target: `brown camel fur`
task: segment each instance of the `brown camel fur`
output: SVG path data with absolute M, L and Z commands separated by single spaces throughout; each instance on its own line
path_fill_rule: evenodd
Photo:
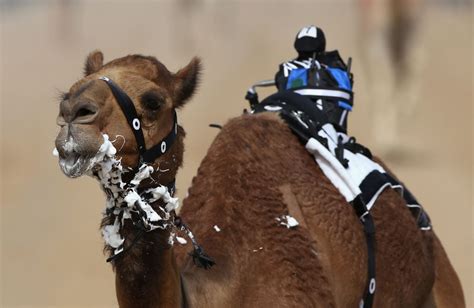
M 185 200 L 181 214 L 195 230 L 207 252 L 215 258 L 217 265 L 209 272 L 198 271 L 187 260 L 182 270 L 187 292 L 201 294 L 190 301 L 197 307 L 264 307 L 268 305 L 283 307 L 357 307 L 366 285 L 367 267 L 367 251 L 362 226 L 351 208 L 284 123 L 273 114 L 244 115 L 229 122 L 215 140 L 202 163 Z M 373 211 L 376 229 L 377 288 L 374 307 L 420 307 L 431 302 L 433 289 L 435 302 L 441 307 L 464 307 L 464 301 L 460 283 L 435 234 L 419 230 L 414 219 L 398 193 L 387 189 L 378 200 Z M 275 218 L 288 213 L 298 219 L 302 225 L 293 229 L 286 229 L 276 223 Z M 217 233 L 211 228 L 216 223 L 222 231 Z
M 313 159 L 283 122 L 274 114 L 242 115 L 230 121 L 215 139 L 201 165 L 180 213 L 208 254 L 215 259 L 216 265 L 208 270 L 196 267 L 188 255 L 189 246 L 170 246 L 167 241 L 169 231 L 155 231 L 148 233 L 130 250 L 115 261 L 117 298 L 121 307 L 357 307 L 366 285 L 367 265 L 366 246 L 362 226 L 350 206 L 323 174 Z M 376 225 L 377 287 L 374 307 L 448 307 L 464 307 L 461 284 L 433 231 L 420 231 L 401 197 L 393 190 L 385 190 L 372 210 Z M 63 150 L 67 134 L 61 131 L 68 130 L 78 136 L 79 151 L 84 148 L 94 153 L 87 144 L 105 132 L 111 136 L 124 135 L 127 144 L 118 153 L 129 166 L 136 164 L 135 142 L 117 104 L 105 85 L 95 81 L 101 74 L 111 77 L 129 94 L 142 115 L 150 111 L 141 107 L 140 98 L 149 87 L 164 90 L 167 104 L 155 116 L 159 119 L 155 133 L 146 131 L 147 146 L 163 137 L 166 132 L 167 109 L 180 106 L 192 93 L 194 86 L 179 84 L 189 82 L 195 83 L 199 65 L 196 60 L 174 76 L 153 58 L 130 56 L 113 61 L 106 65 L 90 65 L 89 75 L 72 87 L 61 107 L 64 122 L 56 144 L 61 158 L 71 154 Z M 100 106 L 97 119 L 86 124 L 74 124 L 73 115 L 68 121 L 67 106 L 79 104 L 88 93 L 91 103 Z M 184 132 L 181 128 L 179 140 L 169 154 L 160 158 L 154 165 L 166 164 L 172 168 L 167 177 L 157 178 L 162 185 L 174 177 L 182 158 Z M 276 218 L 289 213 L 301 223 L 298 227 L 289 229 L 280 225 Z M 128 244 L 137 231 L 129 224 L 121 230 Z M 87 83 L 94 84 L 78 94 Z M 175 94 L 187 88 L 187 94 Z M 154 127 L 150 119 L 150 130 Z

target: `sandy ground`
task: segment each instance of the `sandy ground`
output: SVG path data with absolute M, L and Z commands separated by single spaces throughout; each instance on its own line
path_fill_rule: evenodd
M 58 110 L 57 91 L 66 89 L 81 76 L 83 60 L 89 51 L 100 47 L 108 60 L 131 53 L 155 55 L 172 70 L 177 70 L 195 55 L 201 56 L 205 66 L 202 85 L 197 95 L 178 116 L 187 131 L 185 165 L 178 177 L 179 196 L 184 197 L 187 188 L 217 130 L 207 127 L 209 123 L 224 123 L 247 107 L 243 97 L 246 89 L 254 81 L 273 76 L 278 63 L 293 56 L 292 41 L 297 29 L 306 24 L 316 23 L 326 30 L 329 48 L 339 48 L 344 57 L 353 56 L 356 79 L 356 107 L 350 121 L 350 132 L 368 146 L 377 149 L 371 129 L 373 121 L 373 100 L 369 99 L 371 85 L 365 79 L 357 47 L 357 10 L 349 1 L 310 1 L 291 5 L 286 2 L 270 5 L 269 1 L 253 3 L 244 1 L 225 3 L 180 1 L 174 3 L 133 1 L 97 1 L 63 7 L 37 4 L 19 8 L 3 7 L 1 21 L 1 137 L 2 143 L 1 259 L 2 307 L 116 307 L 112 270 L 103 257 L 99 225 L 104 199 L 96 182 L 88 178 L 71 180 L 62 175 L 52 154 L 53 142 L 58 130 L 54 122 Z M 472 39 L 472 15 L 470 7 L 428 6 L 423 15 L 421 30 L 424 69 L 420 81 L 420 99 L 414 117 L 404 119 L 398 133 L 398 150 L 381 155 L 406 183 L 426 208 L 441 239 L 461 279 L 469 306 L 473 307 L 472 156 Z

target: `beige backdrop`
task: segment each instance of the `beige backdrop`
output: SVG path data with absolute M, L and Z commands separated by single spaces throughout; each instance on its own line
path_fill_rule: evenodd
M 185 165 L 178 175 L 179 196 L 183 197 L 192 177 L 218 130 L 208 127 L 209 123 L 224 123 L 247 107 L 243 97 L 248 86 L 256 80 L 272 77 L 279 63 L 293 56 L 292 41 L 297 30 L 303 25 L 314 23 L 325 29 L 329 48 L 338 48 L 344 57 L 353 56 L 353 71 L 356 77 L 356 107 L 350 119 L 350 131 L 363 143 L 381 153 L 391 167 L 407 184 L 430 214 L 436 231 L 443 243 L 461 279 L 469 306 L 473 306 L 472 160 L 472 38 L 472 10 L 467 6 L 427 5 L 421 17 L 417 64 L 420 69 L 418 104 L 412 117 L 403 117 L 397 132 L 396 152 L 375 143 L 373 123 L 377 117 L 376 104 L 387 104 L 371 94 L 388 75 L 383 57 L 369 60 L 377 78 L 369 79 L 361 58 L 359 16 L 355 2 L 343 1 L 272 2 L 182 1 L 167 2 L 127 1 L 48 2 L 49 4 L 14 5 L 4 0 L 1 19 L 1 114 L 2 144 L 1 259 L 2 307 L 107 307 L 116 305 L 112 270 L 103 257 L 99 225 L 104 199 L 96 182 L 89 178 L 71 180 L 62 175 L 52 154 L 53 141 L 58 130 L 54 122 L 58 109 L 57 94 L 81 77 L 83 61 L 89 51 L 100 48 L 108 60 L 131 53 L 155 55 L 172 70 L 177 70 L 196 54 L 203 58 L 205 69 L 199 93 L 179 115 L 179 120 L 187 131 Z

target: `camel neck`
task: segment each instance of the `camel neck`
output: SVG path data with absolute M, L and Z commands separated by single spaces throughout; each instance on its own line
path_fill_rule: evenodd
M 180 307 L 180 279 L 174 257 L 171 243 L 174 235 L 170 233 L 173 228 L 173 222 L 174 210 L 177 205 L 177 199 L 173 198 L 167 188 L 163 186 L 142 181 L 150 177 L 149 167 L 143 167 L 135 175 L 133 180 L 128 184 L 128 188 L 123 187 L 122 177 L 118 175 L 115 183 L 113 171 L 108 173 L 106 180 L 100 180 L 107 195 L 107 206 L 102 223 L 102 232 L 106 245 L 106 249 L 111 253 L 116 276 L 116 293 L 120 307 Z
M 159 229 L 142 235 L 138 242 L 125 254 L 115 260 L 114 264 L 116 276 L 116 292 L 118 301 L 120 307 L 180 307 L 181 293 L 179 272 L 175 260 L 172 247 L 168 242 L 170 234 L 167 230 Z M 129 224 L 124 224 L 123 232 L 126 242 L 132 241 L 138 234 L 137 229 Z

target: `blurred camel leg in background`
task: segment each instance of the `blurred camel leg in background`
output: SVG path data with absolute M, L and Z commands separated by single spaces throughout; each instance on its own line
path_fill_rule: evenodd
M 406 120 L 407 115 L 413 116 L 415 110 L 419 85 L 421 80 L 422 58 L 420 37 L 417 33 L 417 27 L 420 22 L 421 16 L 422 0 L 358 0 L 359 18 L 359 45 L 360 57 L 366 79 L 365 87 L 371 98 L 373 137 L 379 150 L 387 154 L 391 152 L 399 146 L 397 142 L 400 128 Z
M 174 24 L 174 26 L 169 28 L 170 33 L 172 38 L 171 42 L 173 50 L 177 53 L 182 53 L 187 51 L 196 49 L 196 37 L 198 37 L 196 31 L 198 31 L 195 26 L 196 22 L 196 15 L 198 15 L 198 11 L 203 9 L 203 1 L 197 0 L 176 0 L 172 6 L 170 20 L 170 24 Z
M 423 14 L 423 0 L 390 0 L 389 7 L 389 16 L 388 43 L 391 62 L 395 80 L 393 97 L 393 101 L 399 108 L 399 112 L 405 121 L 415 115 L 416 107 L 419 100 L 419 90 L 422 79 L 422 74 L 424 62 L 423 45 L 422 41 L 423 37 L 420 32 Z
M 58 43 L 68 46 L 72 45 L 76 43 L 79 37 L 80 29 L 80 10 L 82 5 L 81 1 L 67 0 L 57 0 L 51 3 L 53 7 L 51 19 L 51 24 L 52 30 Z

